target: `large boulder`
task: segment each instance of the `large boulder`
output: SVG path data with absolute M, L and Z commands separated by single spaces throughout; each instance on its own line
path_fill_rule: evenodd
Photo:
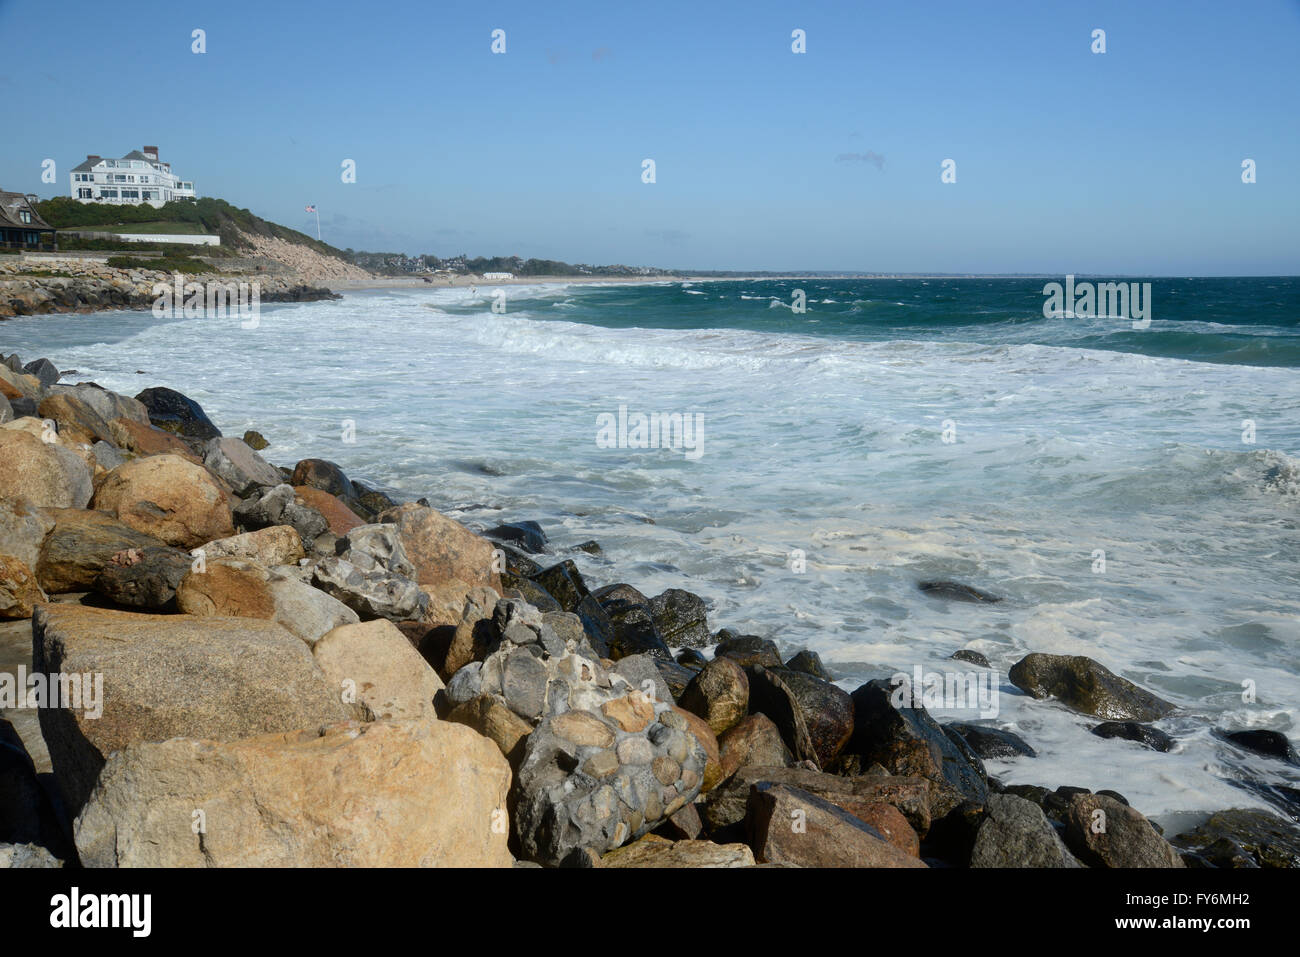
M 305 644 L 276 623 L 250 619 L 149 615 L 64 604 L 47 604 L 38 608 L 33 619 L 33 672 L 100 677 L 93 702 L 85 692 L 78 708 L 67 702 L 40 708 L 39 721 L 57 778 L 71 814 L 81 809 L 108 755 L 131 743 L 185 737 L 230 741 L 264 733 L 304 729 L 354 717 L 352 712 L 326 682 Z
M 119 417 L 108 421 L 114 444 L 120 448 L 142 456 L 167 453 L 180 455 L 197 461 L 187 444 L 175 434 L 150 425 L 147 421 L 143 423 L 126 417 Z
M 838 756 L 850 739 L 854 726 L 854 705 L 850 694 L 828 681 L 808 673 L 782 667 L 767 669 L 767 675 L 778 677 L 793 696 L 808 734 L 818 766 L 827 767 Z M 792 726 L 789 730 L 791 737 L 796 734 Z
M 729 778 L 743 767 L 786 767 L 793 763 L 793 758 L 777 727 L 765 714 L 750 714 L 719 736 L 718 741 L 723 778 Z
M 233 518 L 242 527 L 253 530 L 282 525 L 292 527 L 298 534 L 305 548 L 309 548 L 315 540 L 329 530 L 328 522 L 315 508 L 298 503 L 292 487 L 286 484 L 281 484 L 274 487 L 257 489 L 234 509 Z
M 378 620 L 339 626 L 318 639 L 313 647 L 313 656 L 329 684 L 334 688 L 347 687 L 355 692 L 355 700 L 365 705 L 375 719 L 437 719 L 432 700 L 444 687 L 443 682 L 398 629 L 390 621 Z
M 350 531 L 366 524 L 366 520 L 359 515 L 341 499 L 327 492 L 308 486 L 294 486 L 295 502 L 299 505 L 315 509 L 325 518 L 332 533 L 337 536 L 347 535 Z
M 200 442 L 204 442 L 221 436 L 221 432 L 211 421 L 198 403 L 179 392 L 163 387 L 155 387 L 144 390 L 135 397 L 146 409 L 151 424 L 160 429 Z
M 107 512 L 71 508 L 54 510 L 49 513 L 55 524 L 42 543 L 35 569 L 39 583 L 50 594 L 90 590 L 105 566 L 117 555 L 132 549 L 141 550 L 164 545 L 159 539 L 123 524 Z
M 1039 806 L 1024 798 L 1009 794 L 991 794 L 986 805 L 987 815 L 979 826 L 970 862 L 970 867 L 983 868 L 1078 868 L 1082 866 L 1066 846 Z
M 366 571 L 337 556 L 327 556 L 314 563 L 312 574 L 313 584 L 352 609 L 363 619 L 385 618 L 395 622 L 421 618 L 429 602 L 428 596 L 410 579 L 384 570 Z
M 259 486 L 275 486 L 283 482 L 280 473 L 240 439 L 232 437 L 212 438 L 205 447 L 204 466 L 227 483 L 237 496 L 245 496 Z
M 72 451 L 54 442 L 44 442 L 41 438 L 19 429 L 2 428 L 0 435 L 0 499 L 27 499 L 33 506 L 47 508 L 84 508 L 90 500 L 93 492 L 90 470 L 86 463 Z
M 46 596 L 40 587 L 35 575 L 27 564 L 17 558 L 0 554 L 0 619 L 23 619 L 30 618 L 36 606 L 46 600 Z
M 599 858 L 595 866 L 606 868 L 730 868 L 754 866 L 755 860 L 751 849 L 743 843 L 721 845 L 702 840 L 687 840 L 671 841 L 650 835 L 640 840 L 615 850 Z
M 133 743 L 111 757 L 91 798 L 76 821 L 76 840 L 82 862 L 89 867 L 506 867 L 512 864 L 504 818 L 511 771 L 492 743 L 462 725 L 418 719 L 357 725 L 353 723 L 253 737 L 228 743 L 180 738 L 163 742 Z
M 779 651 L 775 643 L 769 639 L 751 635 L 740 635 L 725 629 L 718 633 L 718 642 L 714 651 L 715 657 L 729 657 L 743 666 L 781 667 L 782 663 Z
M 533 726 L 514 713 L 501 695 L 479 694 L 458 703 L 446 716 L 446 720 L 466 725 L 494 742 L 513 768 L 518 768 L 523 758 L 525 742 L 533 730 Z M 472 670 L 466 669 L 458 674 L 468 677 Z M 448 688 L 449 696 L 453 689 Z
M 0 554 L 12 556 L 22 561 L 31 568 L 36 568 L 42 542 L 54 525 L 54 521 L 43 511 L 22 498 L 6 499 L 0 497 Z
M 647 601 L 650 614 L 660 634 L 670 647 L 704 648 L 713 642 L 707 624 L 707 605 L 701 597 L 681 589 L 669 589 Z
M 322 491 L 344 500 L 356 498 L 356 489 L 338 465 L 327 460 L 319 459 L 305 459 L 297 462 L 289 483 L 296 487 L 308 487 Z
M 90 408 L 103 420 L 111 425 L 113 420 L 119 418 L 146 425 L 149 423 L 148 411 L 138 400 L 109 391 L 93 383 L 87 382 L 73 385 L 55 385 L 48 390 L 51 394 L 61 394 L 73 396 Z
M 216 559 L 184 575 L 176 590 L 177 608 L 185 614 L 203 618 L 218 617 L 249 618 L 275 621 L 310 646 L 333 629 L 360 621 L 355 612 L 331 596 L 278 569 L 269 569 L 243 559 Z
M 161 454 L 131 461 L 104 475 L 92 501 L 93 507 L 115 514 L 123 523 L 174 546 L 188 549 L 234 533 L 230 506 L 222 489 L 206 470 L 177 455 Z
M 855 712 L 854 732 L 847 749 L 850 753 L 860 756 L 864 764 L 878 763 L 891 774 L 922 776 L 933 783 L 931 814 L 936 819 L 944 816 L 964 802 L 981 807 L 988 796 L 987 776 L 981 760 L 964 744 L 949 737 L 923 706 L 895 706 L 893 699 L 895 690 L 887 679 L 876 679 L 860 687 L 852 696 Z
M 1087 866 L 1111 868 L 1181 868 L 1185 866 L 1176 849 L 1138 811 L 1108 796 L 1099 794 L 1075 794 L 1066 815 L 1066 843 Z
M 945 732 L 951 736 L 955 735 L 981 759 L 995 759 L 1021 756 L 1036 757 L 1036 751 L 1016 733 L 989 726 L 964 723 L 952 723 L 944 726 Z
M 499 574 L 494 570 L 494 550 L 491 542 L 473 533 L 466 527 L 431 508 L 410 503 L 383 512 L 379 521 L 395 523 L 405 553 L 416 569 L 416 581 L 425 587 L 453 583 L 463 590 L 466 596 L 474 586 L 488 586 L 500 593 L 502 587 Z
M 812 761 L 820 768 L 817 746 L 812 737 L 806 721 L 804 709 L 794 691 L 776 671 L 759 665 L 747 665 L 745 669 L 749 683 L 751 712 L 766 714 L 779 729 L 786 744 L 796 759 L 802 761 Z
M 739 769 L 731 779 L 708 794 L 701 802 L 702 816 L 713 838 L 730 840 L 738 836 L 737 828 L 745 820 L 751 788 L 762 782 L 791 786 L 814 795 L 864 820 L 878 816 L 878 805 L 887 805 L 897 810 L 916 835 L 926 837 L 931 825 L 930 808 L 932 785 L 924 778 L 875 774 L 849 776 L 828 774 L 801 767 L 774 767 L 746 766 Z
M 898 848 L 878 830 L 854 815 L 827 801 L 799 788 L 762 781 L 753 786 L 749 798 L 748 825 L 751 845 L 759 861 L 803 867 L 848 867 L 925 868 L 925 864 L 916 857 Z
M 1152 750 L 1166 752 L 1170 751 L 1174 745 L 1174 739 L 1167 733 L 1151 725 L 1146 725 L 1131 721 L 1107 721 L 1092 727 L 1091 733 L 1103 738 L 1117 738 L 1137 742 Z
M 1148 722 L 1167 716 L 1175 710 L 1175 706 L 1112 672 L 1094 660 L 1085 656 L 1072 656 L 1031 653 L 1010 668 L 1008 677 L 1015 686 L 1038 699 L 1054 697 L 1076 711 L 1109 720 Z
M 59 434 L 85 444 L 92 444 L 98 441 L 112 442 L 112 435 L 109 426 L 91 407 L 74 395 L 55 394 L 46 396 L 38 405 L 38 415 L 44 419 L 52 419 L 57 423 Z
M 1218 812 L 1191 830 L 1172 839 L 1172 844 L 1185 852 L 1185 859 L 1194 865 L 1221 868 L 1300 868 L 1300 836 L 1294 824 L 1266 811 L 1255 809 L 1232 809 Z
M 116 554 L 103 567 L 91 586 L 92 591 L 116 604 L 145 609 L 162 609 L 171 603 L 181 582 L 193 567 L 194 560 L 188 552 L 164 546 L 153 546 L 142 549 L 130 549 Z
M 220 558 L 239 558 L 255 562 L 265 567 L 296 564 L 305 557 L 301 536 L 289 525 L 274 525 L 268 527 L 208 542 L 200 548 L 206 560 L 210 561 Z
M 706 720 L 715 734 L 720 736 L 747 715 L 749 702 L 749 683 L 744 669 L 734 661 L 724 657 L 709 662 L 691 679 L 678 700 L 680 706 Z

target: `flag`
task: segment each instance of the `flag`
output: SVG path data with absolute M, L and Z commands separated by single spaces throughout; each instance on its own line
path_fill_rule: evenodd
M 317 211 L 314 204 L 305 206 L 305 211 L 309 213 L 313 213 Z

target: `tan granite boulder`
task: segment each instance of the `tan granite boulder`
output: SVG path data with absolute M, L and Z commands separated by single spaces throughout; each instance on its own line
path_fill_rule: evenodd
M 349 624 L 333 629 L 314 643 L 313 653 L 316 663 L 332 687 L 346 689 L 355 694 L 355 700 L 365 706 L 375 718 L 380 720 L 421 718 L 437 720 L 432 698 L 445 687 L 437 674 L 392 622 L 379 619 L 362 623 Z
M 205 469 L 177 455 L 161 454 L 127 462 L 104 476 L 92 500 L 93 507 L 114 513 L 124 523 L 176 547 L 193 548 L 214 539 L 230 536 L 234 533 L 231 510 L 227 497 L 218 483 Z
M 322 730 L 265 735 L 229 743 L 185 739 L 133 744 L 110 758 L 94 792 L 76 822 L 75 835 L 82 863 L 90 867 L 508 867 L 514 862 L 507 848 L 506 796 L 512 773 L 494 744 L 461 724 L 419 720 L 335 725 Z
M 131 743 L 185 737 L 229 741 L 266 733 L 311 729 L 355 716 L 328 684 L 304 643 L 274 622 L 246 619 L 137 614 L 68 604 L 45 604 L 37 609 L 33 619 L 33 672 L 101 677 L 84 682 L 88 688 L 98 684 L 98 700 L 86 693 L 79 701 L 39 709 L 39 721 L 56 777 L 72 814 L 78 811 L 92 789 L 107 756 Z
M 44 442 L 41 438 L 20 429 L 0 428 L 0 498 L 7 499 L 25 498 L 35 506 L 55 508 L 84 508 L 90 500 L 92 492 L 91 471 L 85 462 L 73 452 L 56 442 Z

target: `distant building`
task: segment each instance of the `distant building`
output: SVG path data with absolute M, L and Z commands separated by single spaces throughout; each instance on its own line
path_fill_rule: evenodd
M 174 199 L 191 199 L 195 197 L 193 183 L 181 180 L 173 174 L 169 163 L 159 161 L 157 146 L 144 146 L 142 150 L 134 151 L 119 159 L 107 159 L 91 154 L 71 172 L 71 197 L 83 203 L 101 203 L 134 206 L 145 202 L 157 208 Z
M 510 280 L 514 279 L 514 274 L 509 272 L 486 272 L 482 274 L 482 278 L 486 280 Z
M 35 209 L 33 204 L 39 200 L 35 195 L 0 191 L 0 245 L 8 248 L 55 249 L 56 230 L 42 219 Z

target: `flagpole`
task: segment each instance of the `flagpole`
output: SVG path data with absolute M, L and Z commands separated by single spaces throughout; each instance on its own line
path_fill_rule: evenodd
M 318 241 L 322 240 L 321 239 L 320 227 L 318 207 L 314 210 L 316 215 L 318 230 Z

